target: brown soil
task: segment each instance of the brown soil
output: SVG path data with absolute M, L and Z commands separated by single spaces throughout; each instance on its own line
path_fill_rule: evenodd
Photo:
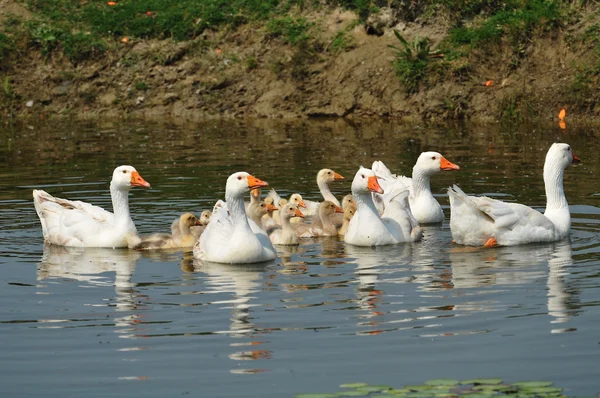
M 565 42 L 565 33 L 561 32 L 552 37 L 538 37 L 527 47 L 516 67 L 511 52 L 500 45 L 496 48 L 477 50 L 472 57 L 470 74 L 439 82 L 412 95 L 408 95 L 392 69 L 393 54 L 388 45 L 399 45 L 391 28 L 387 28 L 382 36 L 368 35 L 362 23 L 347 33 L 351 47 L 341 51 L 332 51 L 332 37 L 357 19 L 352 12 L 335 11 L 310 17 L 320 25 L 320 45 L 304 52 L 301 47 L 282 44 L 281 39 L 271 38 L 257 26 L 244 26 L 232 32 L 210 33 L 190 42 L 131 40 L 127 43 L 115 43 L 116 48 L 103 59 L 74 66 L 68 61 L 57 56 L 46 59 L 37 51 L 30 52 L 8 69 L 7 75 L 18 100 L 13 103 L 16 114 L 37 116 L 70 115 L 81 117 L 169 117 L 190 119 L 206 117 L 271 117 L 275 118 L 385 116 L 417 120 L 436 120 L 455 118 L 490 121 L 499 119 L 507 105 L 514 104 L 526 110 L 535 110 L 537 116 L 549 119 L 555 118 L 561 108 L 570 106 L 562 96 L 574 72 L 574 62 L 587 55 L 588 49 L 571 50 Z M 435 46 L 448 30 L 442 23 L 428 24 L 409 23 L 403 26 L 402 35 L 410 41 L 416 36 L 429 38 Z M 0 8 L 24 16 L 28 12 L 9 0 L 0 0 Z M 585 109 L 587 116 L 600 116 L 600 107 L 592 106 Z M 493 86 L 484 85 L 487 80 L 493 80 Z

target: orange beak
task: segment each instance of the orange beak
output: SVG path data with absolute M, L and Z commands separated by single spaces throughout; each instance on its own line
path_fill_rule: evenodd
M 440 169 L 443 170 L 460 170 L 460 168 L 458 165 L 454 164 L 443 157 L 441 157 L 440 162 Z
M 372 176 L 368 178 L 368 182 L 367 187 L 370 191 L 382 194 L 384 193 L 384 191 L 379 184 L 376 176 Z
M 277 207 L 276 207 L 272 204 L 267 204 L 267 210 L 268 212 L 272 212 L 278 210 Z
M 131 173 L 131 185 L 134 186 L 149 188 L 151 187 L 150 183 L 149 183 L 142 178 L 140 174 L 136 171 L 135 171 Z
M 295 209 L 294 215 L 297 217 L 305 218 L 303 217 L 305 217 L 303 213 L 298 209 Z
M 343 213 L 343 211 L 341 207 L 337 206 L 335 206 L 335 212 L 338 213 Z
M 194 225 L 198 225 L 199 226 L 203 224 L 201 222 L 200 219 L 196 219 L 195 223 L 194 224 Z
M 251 175 L 250 174 L 247 178 L 248 184 L 249 189 L 251 190 L 259 188 L 268 186 L 268 183 L 257 178 Z
M 580 158 L 578 158 L 573 152 L 572 154 L 572 158 L 573 156 L 572 163 L 579 163 L 581 162 Z
M 298 206 L 304 208 L 306 208 L 306 205 L 304 201 L 302 200 L 301 199 L 298 203 Z
M 343 181 L 344 179 L 345 178 L 341 175 L 335 172 L 334 173 L 334 181 Z

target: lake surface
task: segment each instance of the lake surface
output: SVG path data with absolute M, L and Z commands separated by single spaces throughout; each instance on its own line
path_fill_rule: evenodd
M 210 121 L 200 124 L 163 124 L 70 122 L 0 127 L 0 227 L 0 367 L 2 396 L 52 397 L 89 397 L 120 396 L 286 397 L 299 393 L 339 391 L 340 383 L 363 382 L 401 387 L 434 378 L 498 377 L 508 381 L 551 380 L 569 396 L 600 393 L 600 243 L 599 132 L 594 128 L 559 128 L 555 125 L 515 126 L 463 126 L 429 127 L 381 122 L 259 120 L 251 123 Z M 305 240 L 298 248 L 280 252 L 277 261 L 263 266 L 204 265 L 194 262 L 190 252 L 140 253 L 127 250 L 44 248 L 41 227 L 31 200 L 31 189 L 43 189 L 59 197 L 82 200 L 110 209 L 108 182 L 116 165 L 132 164 L 152 186 L 151 190 L 132 189 L 130 196 L 132 215 L 140 233 L 168 232 L 171 221 L 181 212 L 207 209 L 224 194 L 224 182 L 231 173 L 243 170 L 269 182 L 283 196 L 298 191 L 307 199 L 319 199 L 315 178 L 318 169 L 329 166 L 348 180 L 332 187 L 339 198 L 348 192 L 357 168 L 380 158 L 396 173 L 409 174 L 420 151 L 437 150 L 462 168 L 457 172 L 444 172 L 432 179 L 432 188 L 447 213 L 443 226 L 427 228 L 423 242 L 373 249 L 352 247 L 334 238 Z M 545 204 L 542 170 L 546 150 L 554 142 L 568 142 L 583 162 L 566 171 L 565 188 L 573 219 L 571 241 L 509 248 L 465 248 L 451 244 L 447 187 L 456 182 L 464 191 L 527 204 L 542 210 Z

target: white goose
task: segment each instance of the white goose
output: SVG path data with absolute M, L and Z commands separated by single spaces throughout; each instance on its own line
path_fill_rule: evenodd
M 543 174 L 547 199 L 546 212 L 543 214 L 527 206 L 516 203 L 508 203 L 485 197 L 468 196 L 456 186 L 448 190 L 451 208 L 451 215 L 450 224 L 453 241 L 459 244 L 475 246 L 484 245 L 489 247 L 498 245 L 507 246 L 537 242 L 551 242 L 561 240 L 569 235 L 571 222 L 568 206 L 563 187 L 564 171 L 570 164 L 581 161 L 573 153 L 569 144 L 555 143 L 550 148 L 546 156 Z
M 247 218 L 244 207 L 244 195 L 252 189 L 263 187 L 269 185 L 246 172 L 238 172 L 233 174 L 227 179 L 226 188 L 226 205 L 221 207 L 215 207 L 209 225 L 194 246 L 193 250 L 195 258 L 206 261 L 220 263 L 241 264 L 262 262 L 275 259 L 276 252 L 267 234 L 254 222 Z
M 361 166 L 352 183 L 352 192 L 358 209 L 350 221 L 344 240 L 347 243 L 359 246 L 375 246 L 417 241 L 422 238 L 422 230 L 412 216 L 406 199 L 407 191 L 392 198 L 386 204 L 384 214 L 380 216 L 372 199 L 371 192 L 384 193 L 374 172 Z
M 438 152 L 422 152 L 413 168 L 412 178 L 393 175 L 387 167 L 380 161 L 375 161 L 371 167 L 377 176 L 381 186 L 387 194 L 390 183 L 395 183 L 400 180 L 408 189 L 410 193 L 409 198 L 409 202 L 412 213 L 416 220 L 421 224 L 441 223 L 444 219 L 444 214 L 440 205 L 432 194 L 430 186 L 430 177 L 435 174 L 441 171 L 452 170 L 460 170 L 459 166 L 454 164 L 449 161 Z
M 317 174 L 316 181 L 324 201 L 328 201 L 333 202 L 336 206 L 340 207 L 340 203 L 336 197 L 332 193 L 330 189 L 329 184 L 335 181 L 343 181 L 344 177 L 341 175 L 330 169 L 321 169 Z M 318 213 L 319 206 L 319 202 L 316 201 L 304 200 L 306 206 L 304 214 L 308 216 L 313 216 Z
M 122 165 L 114 170 L 110 186 L 111 196 L 114 214 L 99 207 L 80 201 L 73 201 L 54 197 L 42 190 L 33 190 L 33 196 L 35 209 L 41 221 L 44 239 L 48 243 L 61 246 L 84 247 L 106 247 L 110 248 L 123 247 L 132 247 L 140 242 L 135 226 L 130 215 L 128 194 L 131 187 L 136 186 L 149 188 L 150 184 L 143 179 L 133 166 Z

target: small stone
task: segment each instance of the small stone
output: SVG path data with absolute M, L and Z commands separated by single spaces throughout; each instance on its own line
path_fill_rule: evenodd
M 26 105 L 26 106 L 30 108 L 34 105 L 34 101 L 32 100 L 31 100 L 27 102 Z
M 144 102 L 145 98 L 144 96 L 140 96 L 136 98 L 136 105 L 139 105 Z

